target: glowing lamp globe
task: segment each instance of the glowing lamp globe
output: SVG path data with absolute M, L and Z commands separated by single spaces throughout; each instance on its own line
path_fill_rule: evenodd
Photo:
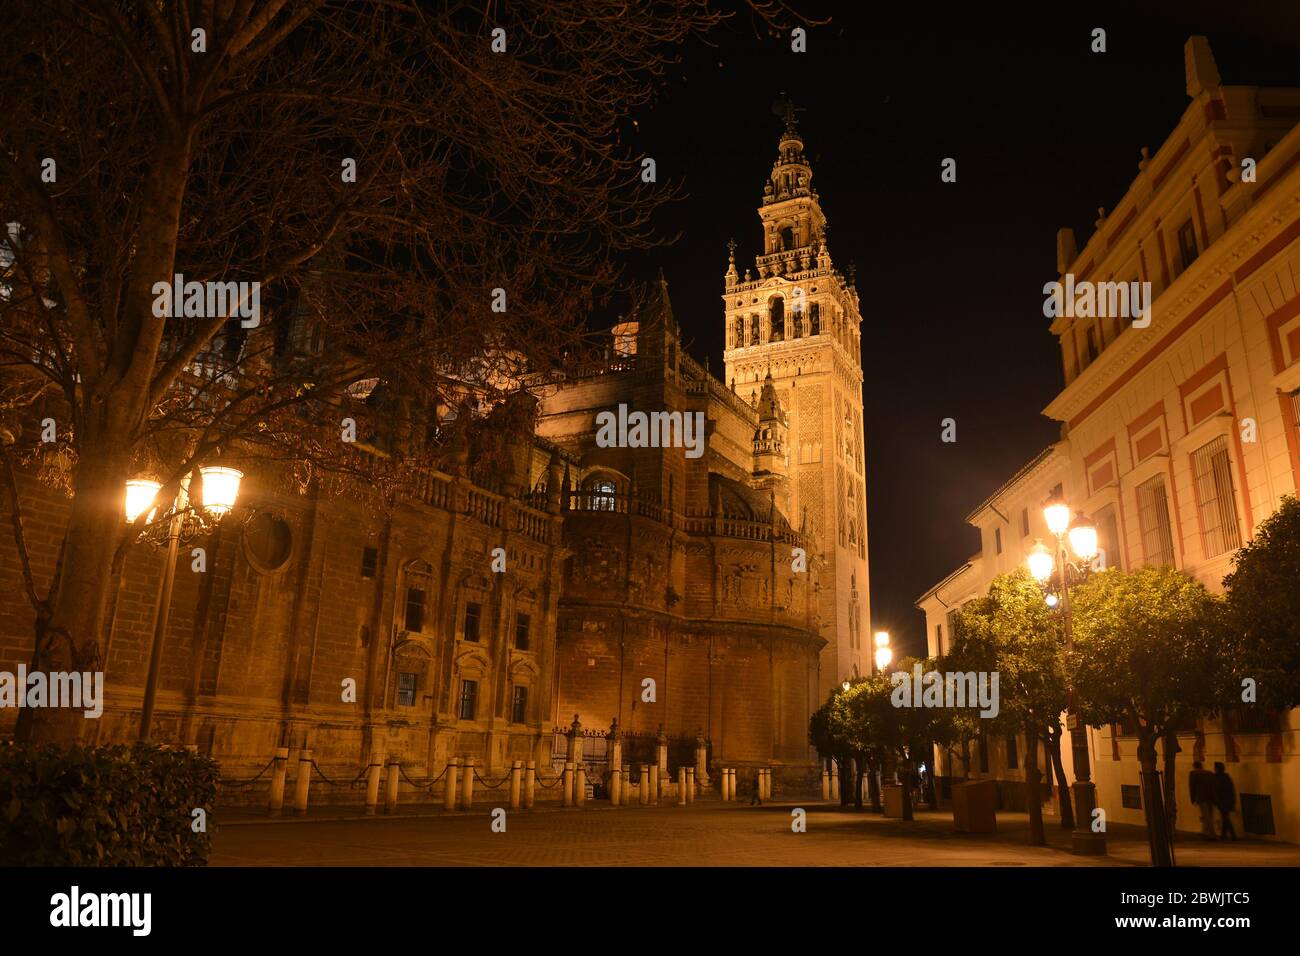
M 890 640 L 890 634 L 886 631 L 877 631 L 874 636 L 875 645 L 879 648 L 888 647 Z
M 237 469 L 221 466 L 206 466 L 200 468 L 202 479 L 202 505 L 204 509 L 218 517 L 223 516 L 233 508 L 237 499 L 240 483 L 244 474 Z
M 1085 561 L 1090 561 L 1098 555 L 1098 536 L 1096 526 L 1084 515 L 1080 515 L 1069 525 L 1068 536 L 1071 548 L 1077 556 Z
M 1069 526 L 1071 515 L 1069 507 L 1062 498 L 1054 497 L 1048 499 L 1043 508 L 1044 519 L 1050 532 L 1057 537 L 1064 534 Z
M 125 516 L 128 523 L 134 522 L 139 515 L 152 504 L 161 486 L 159 482 L 146 479 L 132 479 L 125 482 Z M 146 522 L 151 521 L 156 513 L 156 506 L 150 510 Z
M 1051 576 L 1054 570 L 1054 560 L 1050 551 L 1039 540 L 1027 555 L 1027 565 L 1032 576 L 1041 583 L 1046 582 Z
M 1054 608 L 1059 604 L 1059 599 L 1056 594 L 1047 594 L 1045 600 L 1047 607 Z
M 878 669 L 882 671 L 889 665 L 892 659 L 892 650 L 887 646 L 881 646 L 876 649 L 875 656 L 875 662 Z

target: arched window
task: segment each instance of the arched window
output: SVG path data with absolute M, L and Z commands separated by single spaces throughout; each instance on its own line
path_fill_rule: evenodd
M 759 318 L 756 314 L 750 316 L 750 346 L 760 344 L 759 322 Z
M 820 304 L 813 302 L 810 307 L 810 336 L 816 336 L 820 334 Z
M 589 510 L 600 511 L 615 511 L 616 487 L 613 480 L 603 477 L 590 480 L 587 485 L 587 505 Z
M 745 343 L 744 336 L 744 316 L 738 316 L 735 321 L 734 340 L 734 347 L 738 348 L 743 347 Z
M 792 338 L 797 339 L 802 336 L 803 316 L 802 310 L 796 306 L 792 312 Z
M 770 341 L 775 342 L 784 340 L 784 298 L 780 296 L 774 296 L 769 302 L 769 311 L 771 327 Z
M 780 230 L 781 250 L 786 251 L 793 249 L 795 246 L 794 231 L 792 227 L 786 226 Z

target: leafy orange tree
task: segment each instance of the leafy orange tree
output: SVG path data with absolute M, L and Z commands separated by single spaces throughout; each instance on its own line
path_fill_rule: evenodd
M 1055 756 L 1051 758 L 1058 771 L 1058 793 L 1063 815 L 1070 808 L 1059 759 L 1060 717 L 1068 699 L 1064 668 L 1064 650 L 1060 616 L 1048 606 L 1038 585 L 1023 568 L 993 579 L 987 595 L 968 602 L 959 612 L 950 656 L 943 658 L 942 667 L 952 670 L 999 674 L 999 714 L 986 722 L 1000 730 L 1025 733 L 1026 806 L 1030 823 L 1030 844 L 1046 844 L 1041 805 L 1042 772 L 1038 764 L 1038 741 L 1043 740 L 1050 757 L 1055 742 Z
M 1 448 L 25 590 L 35 612 L 35 667 L 94 666 L 113 580 L 133 532 L 122 520 L 123 482 L 145 470 L 164 482 L 158 501 L 168 501 L 196 463 L 251 457 L 284 460 L 304 485 L 323 472 L 354 473 L 366 483 L 396 484 L 419 457 L 443 455 L 449 420 L 491 400 L 520 373 L 548 369 L 580 346 L 583 318 L 617 278 L 619 256 L 651 242 L 651 216 L 674 191 L 650 177 L 627 127 L 685 41 L 712 28 L 726 15 L 693 0 L 537 0 L 508 11 L 493 4 L 311 0 L 29 0 L 0 17 L 0 369 Z M 15 471 L 27 465 L 64 484 L 72 502 L 52 576 L 39 581 L 28 557 Z M 173 314 L 158 289 L 174 282 L 238 284 L 223 305 L 201 300 Z M 29 728 L 36 739 L 74 740 L 80 724 L 67 710 L 41 709 Z M 360 456 L 339 437 L 345 416 L 380 455 Z M 781 11 L 754 3 L 761 18 Z M 31 426 L 48 418 L 54 435 Z
M 1196 581 L 1176 569 L 1161 567 L 1123 571 L 1115 568 L 1092 576 L 1074 592 L 1073 652 L 1067 664 L 1081 715 L 1088 724 L 1125 723 L 1138 737 L 1145 812 L 1153 865 L 1170 866 L 1172 829 L 1169 806 L 1173 801 L 1178 729 L 1195 718 L 1215 712 L 1233 699 L 1233 677 L 1237 670 L 1238 642 L 1233 630 L 1224 628 L 1220 602 Z M 1163 743 L 1164 787 L 1160 787 L 1157 765 L 1157 742 Z

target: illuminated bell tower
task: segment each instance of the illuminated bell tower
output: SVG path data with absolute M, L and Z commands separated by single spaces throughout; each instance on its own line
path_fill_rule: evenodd
M 842 680 L 871 671 L 871 652 L 866 529 L 867 525 L 859 300 L 851 273 L 847 278 L 834 266 L 828 246 L 828 229 L 791 107 L 787 109 L 784 133 L 758 210 L 763 230 L 763 252 L 741 278 L 736 269 L 734 242 L 725 276 L 724 308 L 726 381 L 738 395 L 758 408 L 762 394 L 773 388 L 787 417 L 785 451 L 791 525 L 815 536 L 816 550 L 824 562 L 819 612 L 826 645 L 821 656 L 820 695 L 823 701 Z

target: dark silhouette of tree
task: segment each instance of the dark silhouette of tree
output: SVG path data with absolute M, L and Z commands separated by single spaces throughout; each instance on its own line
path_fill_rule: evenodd
M 583 319 L 617 281 L 619 256 L 651 244 L 653 211 L 677 191 L 649 177 L 630 128 L 631 114 L 650 103 L 680 44 L 718 24 L 727 14 L 691 0 L 540 0 L 515 6 L 319 0 L 87 0 L 29 0 L 0 17 L 0 304 L 0 393 L 11 412 L 0 438 L 8 486 L 21 463 L 68 487 L 72 505 L 52 578 L 38 583 L 28 558 L 17 492 L 12 488 L 14 538 L 36 620 L 35 668 L 90 667 L 97 661 L 113 582 L 135 533 L 122 519 L 123 482 L 145 471 L 162 482 L 165 503 L 197 463 L 281 460 L 303 486 L 340 474 L 395 494 L 419 462 L 465 461 L 447 438 L 526 374 L 547 371 L 583 346 Z M 250 307 L 252 282 L 261 283 L 257 323 L 209 306 L 182 317 L 158 316 L 156 284 L 185 281 L 245 283 L 235 301 Z M 36 739 L 74 740 L 83 724 L 70 709 L 41 709 L 29 728 Z M 56 419 L 58 441 L 41 443 L 30 428 L 33 417 Z M 752 3 L 748 11 L 764 24 L 785 13 L 780 4 Z M 364 454 L 339 439 L 344 417 L 353 419 Z

